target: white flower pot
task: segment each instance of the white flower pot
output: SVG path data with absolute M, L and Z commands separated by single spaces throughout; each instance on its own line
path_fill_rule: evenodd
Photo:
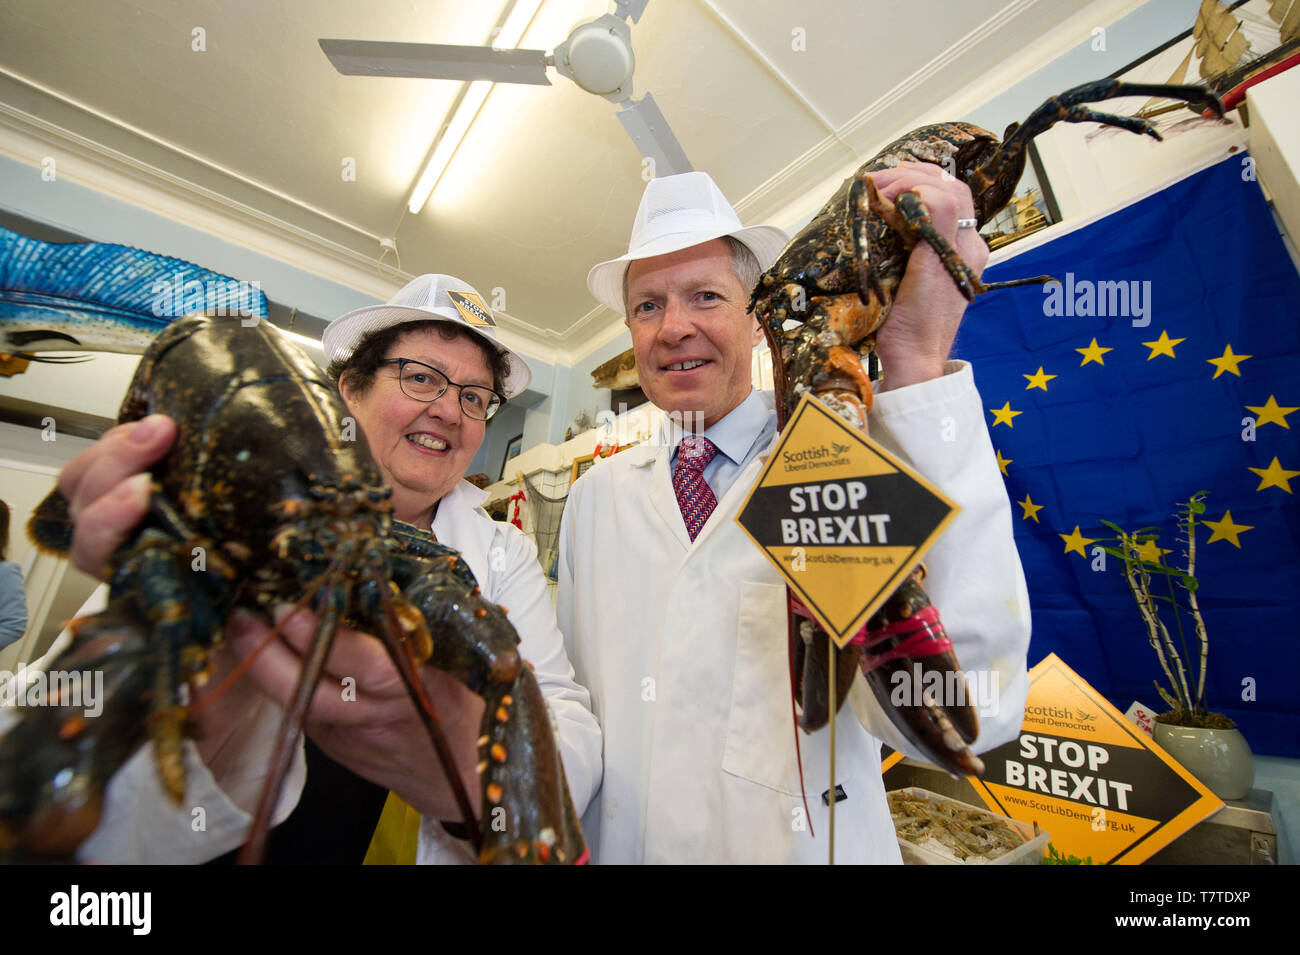
M 1178 726 L 1157 722 L 1154 728 L 1153 738 L 1164 750 L 1220 798 L 1226 800 L 1243 798 L 1252 787 L 1254 778 L 1254 761 L 1252 752 L 1243 735 L 1236 729 L 1212 729 Z

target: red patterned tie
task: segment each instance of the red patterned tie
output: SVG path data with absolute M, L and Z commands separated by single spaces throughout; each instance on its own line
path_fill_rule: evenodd
M 680 443 L 672 480 L 679 506 L 691 541 L 695 539 L 717 504 L 716 497 L 704 479 L 703 470 L 718 452 L 718 448 L 706 438 L 696 435 L 686 435 Z

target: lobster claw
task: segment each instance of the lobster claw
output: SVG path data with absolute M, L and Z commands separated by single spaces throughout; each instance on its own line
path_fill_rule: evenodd
M 589 854 L 567 784 L 557 737 L 558 727 L 530 664 L 520 655 L 520 641 L 503 608 L 485 599 L 465 562 L 451 558 L 444 573 L 429 573 L 428 560 L 410 559 L 420 554 L 437 562 L 439 546 L 424 533 L 402 525 L 397 531 L 406 553 L 394 559 L 404 591 L 421 618 L 434 623 L 433 652 L 428 662 L 459 680 L 485 700 L 478 747 L 481 802 L 477 829 L 478 861 L 485 864 L 587 864 Z
M 965 678 L 938 614 L 918 582 L 923 573 L 920 567 L 898 589 L 869 623 L 864 633 L 865 650 L 859 664 L 878 703 L 907 741 L 935 764 L 956 775 L 980 775 L 984 770 L 983 762 L 968 748 L 980 731 L 977 715 L 971 703 Z
M 144 740 L 155 694 L 157 670 L 147 650 L 148 628 L 140 620 L 133 600 L 120 599 L 111 603 L 104 613 L 72 622 L 73 644 L 59 659 L 65 690 L 55 692 L 44 705 L 25 710 L 24 718 L 0 735 L 0 864 L 25 863 L 34 859 L 72 861 L 77 848 L 100 824 L 104 790 L 111 775 Z M 93 674 L 98 674 L 98 714 L 86 709 L 81 687 L 89 685 Z M 21 670 L 8 689 L 13 693 L 25 678 Z M 181 772 L 179 765 L 159 768 Z
M 486 702 L 481 742 L 484 801 L 480 830 L 482 836 L 481 863 L 586 864 L 590 858 L 569 792 L 555 736 L 550 731 L 552 716 L 530 666 L 523 665 L 512 685 L 493 688 L 484 694 Z

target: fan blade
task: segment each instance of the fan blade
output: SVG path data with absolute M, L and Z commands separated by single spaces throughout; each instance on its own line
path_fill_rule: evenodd
M 621 16 L 625 18 L 630 18 L 633 23 L 638 22 L 644 10 L 648 4 L 649 0 L 615 0 L 615 3 Z
M 484 80 L 519 84 L 552 85 L 546 75 L 546 51 L 399 42 L 321 39 L 318 44 L 339 73 L 350 75 L 448 79 L 465 81 Z
M 644 157 L 650 157 L 655 161 L 655 177 L 665 176 L 694 171 L 692 166 L 670 128 L 664 116 L 655 103 L 651 94 L 647 93 L 640 101 L 625 103 L 616 115 Z

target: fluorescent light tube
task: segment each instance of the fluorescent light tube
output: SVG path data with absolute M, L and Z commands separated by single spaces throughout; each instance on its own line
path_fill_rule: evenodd
M 482 106 L 494 84 L 489 81 L 471 81 L 410 196 L 407 207 L 412 215 L 421 211 Z M 542 0 L 517 0 L 493 43 L 494 48 L 516 48 L 526 28 L 540 7 Z

